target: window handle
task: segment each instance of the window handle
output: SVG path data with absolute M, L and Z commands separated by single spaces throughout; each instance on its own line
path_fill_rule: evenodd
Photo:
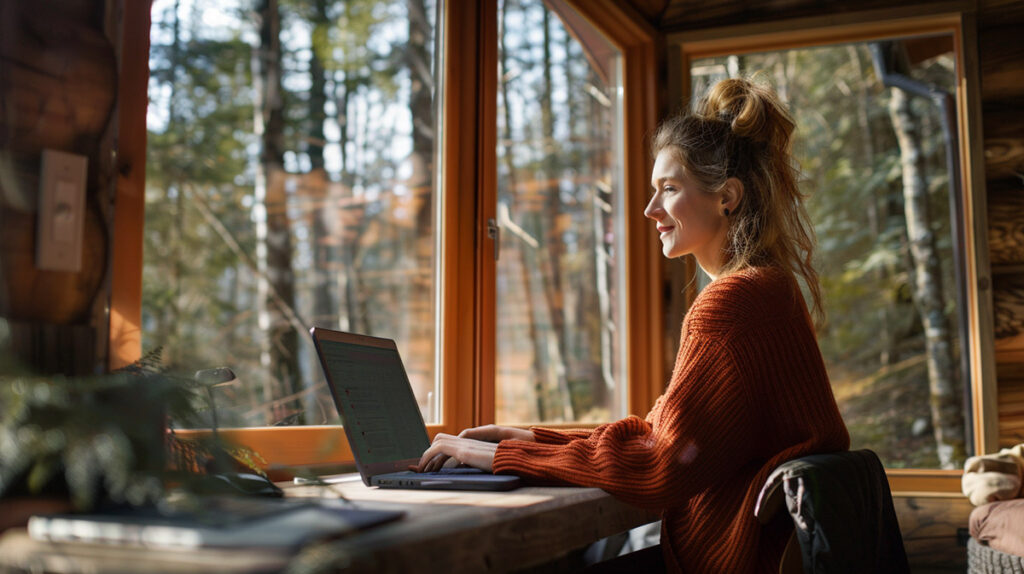
M 494 255 L 494 260 L 498 262 L 500 253 L 500 228 L 493 217 L 487 220 L 487 236 L 493 241 Z

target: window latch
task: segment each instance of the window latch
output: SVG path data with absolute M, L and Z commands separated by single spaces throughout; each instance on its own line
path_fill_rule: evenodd
M 494 260 L 498 262 L 500 253 L 500 228 L 495 219 L 490 217 L 487 221 L 487 236 L 493 241 L 494 255 Z

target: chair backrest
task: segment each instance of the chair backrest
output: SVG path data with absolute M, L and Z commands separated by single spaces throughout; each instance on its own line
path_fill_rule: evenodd
M 885 472 L 877 456 L 870 449 L 807 456 L 783 463 L 770 475 L 762 489 L 755 507 L 755 513 L 760 523 L 767 524 L 784 506 L 792 519 L 795 531 L 779 572 L 790 572 L 799 558 L 799 565 L 805 573 L 846 572 L 910 572 Z M 794 550 L 797 545 L 800 551 L 798 556 Z

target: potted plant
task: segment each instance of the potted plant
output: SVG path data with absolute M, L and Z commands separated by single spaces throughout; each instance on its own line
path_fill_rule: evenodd
M 24 375 L 0 375 L 0 507 L 4 522 L 23 522 L 29 513 L 59 510 L 90 511 L 101 505 L 145 505 L 157 501 L 171 485 L 188 484 L 191 476 L 205 472 L 209 461 L 235 461 L 258 472 L 259 455 L 249 449 L 224 445 L 214 433 L 206 439 L 180 439 L 167 429 L 168 418 L 183 424 L 195 423 L 208 405 L 208 394 L 199 380 L 165 374 L 160 366 L 159 349 L 128 368 L 109 374 L 82 378 L 48 377 Z

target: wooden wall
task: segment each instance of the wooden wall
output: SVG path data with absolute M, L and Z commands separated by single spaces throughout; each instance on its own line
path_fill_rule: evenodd
M 113 161 L 108 131 L 116 122 L 117 63 L 114 47 L 107 34 L 109 12 L 103 0 L 0 0 L 0 315 L 11 330 L 11 348 L 21 361 L 42 372 L 87 373 L 102 365 L 106 266 L 108 241 L 106 225 Z M 81 272 L 40 271 L 34 267 L 36 222 L 41 155 L 46 148 L 88 157 L 87 194 Z
M 1003 447 L 1024 442 L 1024 307 L 1024 33 L 1024 2 L 991 1 L 983 2 L 979 15 L 979 47 L 986 168 L 989 209 L 989 236 L 995 323 L 1000 442 Z

